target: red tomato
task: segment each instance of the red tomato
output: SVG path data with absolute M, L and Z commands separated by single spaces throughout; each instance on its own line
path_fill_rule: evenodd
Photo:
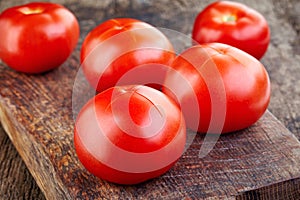
M 66 8 L 60 5 L 52 3 L 30 3 L 28 4 L 9 8 L 0 14 L 0 58 L 10 67 L 18 71 L 28 73 L 41 73 L 55 68 L 62 64 L 68 57 L 76 46 L 79 35 L 79 27 L 78 22 L 74 15 Z
M 211 4 L 198 14 L 197 18 L 195 20 L 192 35 L 193 39 L 200 44 L 214 42 L 225 43 L 245 51 L 258 59 L 260 59 L 265 53 L 269 44 L 270 38 L 270 31 L 266 20 L 260 13 L 240 3 L 225 1 L 218 1 Z
M 176 99 L 181 105 L 186 122 L 188 127 L 198 132 L 225 133 L 243 129 L 255 123 L 263 114 L 267 108 L 270 98 L 270 84 L 267 72 L 262 64 L 255 58 L 241 50 L 225 44 L 217 43 L 198 45 L 190 48 L 177 57 L 172 65 L 174 70 L 169 72 L 166 77 L 163 92 Z M 181 84 L 178 84 L 179 80 Z
M 186 132 L 185 123 L 181 112 L 177 104 L 161 92 L 152 88 L 145 86 L 119 86 L 103 91 L 94 97 L 83 107 L 78 116 L 76 121 L 74 135 L 74 141 L 75 147 L 78 157 L 83 165 L 93 174 L 105 180 L 116 183 L 123 184 L 136 184 L 158 176 L 169 170 L 175 163 L 184 151 Z
M 175 56 L 172 44 L 169 41 L 158 29 L 144 22 L 135 19 L 125 18 L 120 18 L 118 19 L 112 19 L 104 22 L 98 26 L 87 35 L 83 43 L 81 53 L 81 59 L 83 71 L 91 85 L 99 92 L 118 84 L 118 81 L 127 74 L 131 73 L 121 84 L 125 85 L 134 84 L 156 83 L 160 86 L 163 82 L 166 71 L 164 66 L 169 66 Z M 136 71 L 133 70 L 137 68 L 141 68 Z

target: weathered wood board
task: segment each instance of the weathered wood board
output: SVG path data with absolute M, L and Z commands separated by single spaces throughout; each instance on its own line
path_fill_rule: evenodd
M 4 64 L 0 64 L 0 120 L 4 128 L 35 179 L 45 195 L 47 199 L 81 199 L 152 198 L 179 199 L 186 198 L 199 199 L 203 198 L 222 199 L 226 198 L 251 199 L 261 198 L 274 199 L 300 199 L 300 143 L 269 111 L 252 127 L 243 131 L 221 137 L 213 150 L 204 158 L 200 159 L 198 155 L 200 147 L 203 141 L 203 137 L 197 136 L 190 147 L 175 166 L 166 174 L 156 179 L 134 186 L 121 186 L 105 182 L 95 177 L 85 170 L 77 159 L 73 146 L 73 132 L 74 124 L 72 108 L 72 94 L 75 77 L 79 66 L 79 49 L 59 68 L 49 73 L 35 76 L 18 73 L 7 68 Z M 157 16 L 151 9 L 148 3 L 143 11 L 139 10 L 139 0 L 129 6 L 132 12 L 128 11 L 128 15 L 153 22 L 157 21 L 157 26 L 166 26 L 171 23 L 171 28 L 179 29 L 186 34 L 188 27 L 183 24 L 193 17 L 180 10 L 182 21 L 175 20 L 174 16 L 166 16 L 157 11 Z M 82 39 L 88 30 L 104 19 L 123 15 L 122 1 L 115 1 L 115 8 L 105 1 L 108 7 L 106 11 L 103 7 L 100 13 L 94 13 L 95 19 L 91 20 L 87 17 L 89 10 L 84 8 L 79 14 L 82 31 Z M 68 4 L 75 10 L 80 10 L 80 4 Z M 183 6 L 189 6 L 180 1 L 176 1 L 178 7 Z M 167 9 L 167 4 L 163 0 L 162 9 Z
M 300 169 L 300 142 L 286 129 L 268 111 L 261 120 L 249 129 L 222 137 L 208 156 L 199 160 L 198 153 L 204 137 L 197 136 L 190 147 L 176 165 L 166 174 L 154 180 L 135 186 L 128 187 L 111 184 L 96 178 L 85 170 L 77 159 L 73 146 L 73 129 L 74 125 L 71 102 L 74 76 L 78 65 L 75 54 L 69 61 L 57 70 L 40 76 L 30 76 L 17 73 L 1 65 L 1 83 L 0 116 L 3 126 L 41 188 L 48 199 L 119 198 L 143 198 L 182 198 L 186 197 L 197 198 L 217 197 L 215 198 L 236 197 L 250 190 L 255 190 L 276 183 L 296 179 L 298 184 L 292 185 L 288 189 L 297 192 L 293 187 L 299 187 Z
M 15 200 L 19 199 L 34 200 L 44 200 L 45 198 L 26 166 L 15 148 L 12 144 L 8 136 L 3 129 L 0 124 L 0 144 L 1 148 L 0 153 L 0 199 L 7 200 Z

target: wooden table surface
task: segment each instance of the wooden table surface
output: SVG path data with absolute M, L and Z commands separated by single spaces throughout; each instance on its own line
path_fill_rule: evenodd
M 269 110 L 300 140 L 300 42 L 300 17 L 299 13 L 300 7 L 300 2 L 296 0 L 270 0 L 266 1 L 252 0 L 244 0 L 243 2 L 261 12 L 266 18 L 270 25 L 272 34 L 271 43 L 267 53 L 262 60 L 266 67 L 270 75 L 272 86 L 272 96 Z M 0 199 L 45 199 L 43 195 L 21 159 L 4 131 L 0 127 L 0 143 L 1 147 L 0 156 Z M 98 22 L 97 17 L 102 18 L 101 13 L 102 4 L 107 5 L 108 9 L 119 10 L 121 15 L 126 15 L 126 11 L 131 5 L 122 0 L 118 1 L 97 1 L 87 0 L 78 2 L 74 0 L 58 0 L 54 2 L 63 4 L 74 12 L 82 24 L 90 24 L 94 27 Z M 195 16 L 198 10 L 213 1 L 208 0 L 202 1 L 200 6 L 194 8 L 193 3 L 187 3 L 184 1 L 177 1 L 175 3 L 190 4 L 191 8 L 191 12 L 185 14 Z M 0 0 L 0 12 L 8 7 L 24 3 L 29 1 L 14 0 L 8 1 L 4 0 Z M 94 17 L 87 18 L 86 15 L 77 14 L 82 7 L 90 7 Z M 82 28 L 81 42 L 90 27 L 83 27 Z M 187 34 L 191 29 L 191 24 L 187 24 L 184 28 Z M 172 9 L 161 10 L 168 15 L 172 15 Z M 166 5 L 165 1 L 149 1 L 149 4 L 153 3 L 162 2 Z M 158 23 L 154 25 L 164 27 L 164 24 Z M 172 28 L 176 30 L 176 23 L 174 23 Z M 80 49 L 80 41 L 77 48 Z M 116 16 L 105 16 L 107 18 Z M 170 0 L 170 5 L 174 2 Z M 151 22 L 151 15 L 149 17 Z

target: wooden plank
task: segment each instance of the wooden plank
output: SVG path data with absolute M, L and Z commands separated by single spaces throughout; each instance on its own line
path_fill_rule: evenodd
M 209 155 L 202 159 L 197 156 L 204 137 L 197 136 L 190 147 L 177 164 L 166 174 L 152 181 L 136 186 L 125 187 L 111 184 L 94 177 L 84 169 L 77 159 L 73 146 L 73 134 L 72 93 L 73 85 L 78 65 L 76 52 L 65 64 L 58 69 L 43 75 L 33 76 L 17 73 L 1 65 L 0 70 L 1 89 L 0 94 L 0 116 L 3 126 L 41 188 L 48 199 L 103 198 L 130 197 L 128 198 L 140 197 L 155 198 L 159 197 L 170 198 L 180 197 L 202 198 L 215 197 L 220 198 L 236 196 L 245 191 L 251 190 L 279 182 L 300 178 L 300 145 L 297 139 L 268 112 L 264 116 L 261 120 L 252 127 L 241 132 L 221 137 Z
M 1 148 L 0 155 L 0 199 L 10 200 L 23 199 L 29 200 L 32 199 L 44 200 L 45 198 L 43 194 L 40 190 L 18 153 L 12 144 L 9 138 L 5 132 L 0 123 L 0 144 Z
M 45 195 L 47 199 L 66 199 L 129 198 L 220 198 L 251 198 L 251 195 L 273 199 L 277 197 L 285 198 L 289 192 L 294 192 L 292 197 L 299 198 L 299 190 L 300 168 L 300 145 L 296 138 L 276 119 L 268 111 L 259 122 L 252 127 L 244 131 L 221 137 L 212 152 L 204 158 L 199 159 L 198 153 L 204 137 L 197 136 L 193 143 L 177 164 L 166 174 L 154 180 L 135 186 L 124 187 L 111 184 L 94 177 L 83 168 L 76 157 L 73 146 L 73 133 L 72 94 L 73 84 L 79 64 L 78 59 L 78 49 L 68 61 L 58 69 L 46 74 L 35 76 L 26 75 L 14 72 L 1 64 L 0 69 L 0 119 L 6 131 Z M 172 23 L 170 28 L 179 29 L 184 33 L 190 28 L 184 22 L 191 19 L 193 15 L 188 15 L 182 7 L 191 7 L 190 3 L 177 2 L 168 8 L 166 2 L 162 5 L 152 2 L 154 6 L 139 5 L 139 1 L 133 1 L 132 5 L 127 5 L 131 10 L 126 10 L 131 16 L 155 22 L 157 26 L 165 26 Z M 75 9 L 81 20 L 82 36 L 98 22 L 110 16 L 121 16 L 126 8 L 121 6 L 123 1 L 116 1 L 99 9 L 104 12 L 97 13 L 97 19 L 91 19 L 86 16 L 90 8 L 81 9 L 77 4 L 70 4 L 70 7 Z M 163 9 L 171 9 L 174 5 L 178 7 L 178 11 L 169 16 L 161 16 L 159 12 Z M 183 16 L 183 21 L 176 23 L 174 15 Z M 143 10 L 137 9 L 142 6 L 146 6 Z
M 296 179 L 292 179 L 287 181 L 281 182 L 256 189 L 244 192 L 241 193 L 236 199 L 240 200 L 255 199 L 271 199 L 282 200 L 293 199 L 295 200 L 300 199 L 300 179 L 298 178 Z

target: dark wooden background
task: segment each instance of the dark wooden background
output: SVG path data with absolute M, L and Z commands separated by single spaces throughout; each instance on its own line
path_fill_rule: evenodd
M 300 2 L 297 0 L 268 0 L 264 1 L 256 0 L 245 0 L 240 2 L 242 2 L 254 8 L 263 14 L 269 23 L 272 36 L 270 45 L 267 53 L 262 60 L 266 67 L 270 75 L 272 86 L 272 96 L 269 110 L 300 140 L 300 11 Z M 139 1 L 112 0 L 97 0 L 99 1 L 87 0 L 80 1 L 72 0 L 58 0 L 53 2 L 61 3 L 74 12 L 80 22 L 81 28 L 81 37 L 77 48 L 77 52 L 86 33 L 99 23 L 106 19 L 114 17 L 134 17 L 148 22 L 156 26 L 177 30 L 186 34 L 189 34 L 192 28 L 193 19 L 199 11 L 212 1 L 208 0 L 189 1 L 183 0 L 141 1 L 143 4 L 138 4 Z M 37 186 L 17 152 L 2 128 L 0 126 L 0 143 L 1 147 L 0 156 L 0 199 L 44 199 L 43 195 Z M 0 0 L 0 12 L 8 7 L 25 3 L 31 1 L 13 0 Z M 156 12 L 161 13 L 163 20 L 157 20 Z M 190 8 L 189 10 L 185 9 L 179 7 Z M 78 56 L 75 52 L 73 56 Z

